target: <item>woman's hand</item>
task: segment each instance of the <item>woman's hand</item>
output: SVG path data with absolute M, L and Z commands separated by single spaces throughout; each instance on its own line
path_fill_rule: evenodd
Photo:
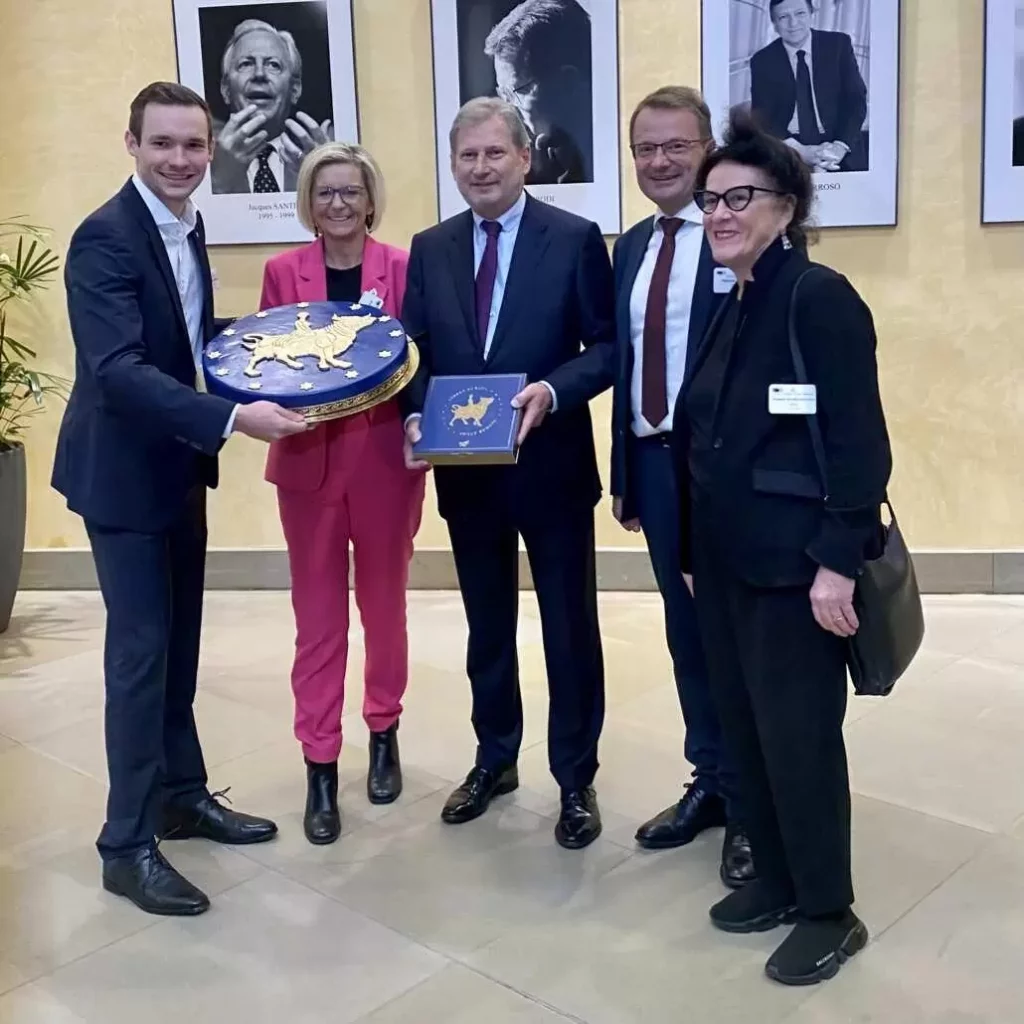
M 810 598 L 815 619 L 821 628 L 841 637 L 852 637 L 857 631 L 859 624 L 853 605 L 855 581 L 820 566 L 810 591 Z

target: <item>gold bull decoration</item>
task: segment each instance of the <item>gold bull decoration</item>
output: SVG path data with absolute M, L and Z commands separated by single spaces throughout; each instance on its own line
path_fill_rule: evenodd
M 298 313 L 294 329 L 288 333 L 270 334 L 251 332 L 240 337 L 241 344 L 252 353 L 244 374 L 249 377 L 261 377 L 260 363 L 268 360 L 280 362 L 294 370 L 304 369 L 301 357 L 312 357 L 318 360 L 318 370 L 325 371 L 334 368 L 346 369 L 351 365 L 339 358 L 352 346 L 359 331 L 375 322 L 375 316 L 345 317 L 334 316 L 325 327 L 315 328 L 310 326 L 308 312 L 304 310 Z
M 482 396 L 477 401 L 471 392 L 468 403 L 461 405 L 455 404 L 451 406 L 452 417 L 449 424 L 451 426 L 458 422 L 468 425 L 472 423 L 478 427 L 482 426 L 482 421 L 494 400 L 493 396 Z

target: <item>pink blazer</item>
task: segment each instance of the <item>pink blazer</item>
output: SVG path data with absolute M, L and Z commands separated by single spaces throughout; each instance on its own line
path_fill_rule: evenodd
M 290 489 L 311 491 L 321 487 L 326 475 L 328 443 L 343 434 L 364 433 L 399 416 L 393 400 L 362 414 L 323 424 L 305 433 L 275 442 L 270 446 L 265 477 L 270 482 Z M 327 301 L 325 260 L 322 239 L 272 257 L 265 266 L 259 309 L 305 301 Z M 364 292 L 375 289 L 388 315 L 399 317 L 405 290 L 408 261 L 408 253 L 367 236 L 362 265 L 361 287 Z M 401 458 L 400 441 L 397 454 Z

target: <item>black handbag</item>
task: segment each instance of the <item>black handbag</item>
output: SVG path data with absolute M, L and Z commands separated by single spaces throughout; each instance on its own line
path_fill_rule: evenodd
M 857 633 L 848 640 L 847 666 L 855 692 L 859 695 L 887 696 L 918 653 L 924 634 L 924 619 L 922 603 L 912 558 L 900 530 L 893 508 L 887 495 L 882 504 L 889 510 L 890 522 L 883 526 L 884 541 L 882 553 L 877 559 L 867 560 L 856 582 L 853 604 L 860 625 Z M 796 295 L 801 281 L 812 269 L 803 273 L 794 286 L 789 313 L 789 342 L 798 383 L 809 384 L 795 326 Z M 815 415 L 808 415 L 807 420 L 824 495 L 828 495 L 826 461 L 820 427 Z

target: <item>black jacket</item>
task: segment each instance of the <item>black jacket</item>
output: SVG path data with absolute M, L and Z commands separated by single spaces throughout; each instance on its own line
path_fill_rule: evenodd
M 683 500 L 682 570 L 690 573 L 693 532 L 714 543 L 728 569 L 752 585 L 770 587 L 809 584 L 820 565 L 854 579 L 866 558 L 874 556 L 880 533 L 880 511 L 891 469 L 891 452 L 878 386 L 875 333 L 871 312 L 845 277 L 820 265 L 800 286 L 795 324 L 809 379 L 817 388 L 817 418 L 823 435 L 828 487 L 824 495 L 805 416 L 771 414 L 768 405 L 769 385 L 796 382 L 788 338 L 788 313 L 794 282 L 811 264 L 802 254 L 777 242 L 762 255 L 740 301 L 735 290 L 721 307 L 675 409 L 673 437 L 674 463 Z M 719 330 L 738 301 L 738 327 L 719 387 L 713 369 L 732 332 Z M 693 412 L 713 408 L 713 415 L 696 422 Z
M 421 411 L 429 376 L 498 373 L 526 373 L 529 382 L 547 381 L 557 395 L 557 408 L 525 439 L 516 466 L 480 467 L 438 466 L 434 471 L 440 516 L 447 518 L 461 510 L 475 514 L 488 499 L 525 513 L 545 514 L 553 506 L 566 502 L 593 507 L 602 495 L 588 402 L 612 385 L 614 348 L 612 268 L 598 225 L 528 197 L 518 232 L 498 321 L 487 359 L 477 331 L 474 310 L 473 215 L 467 210 L 413 237 L 402 315 L 403 326 L 420 347 L 421 361 L 416 377 L 398 396 L 404 415 Z
M 76 358 L 75 380 L 59 432 L 51 485 L 67 499 L 68 507 L 89 521 L 107 527 L 152 532 L 165 528 L 179 515 L 190 489 L 200 483 L 215 488 L 218 478 L 217 456 L 234 403 L 196 390 L 196 367 L 181 302 L 159 229 L 131 179 L 118 194 L 85 219 L 72 235 L 65 270 L 68 311 Z M 201 216 L 191 238 L 202 279 L 204 302 L 204 336 L 207 341 L 227 322 L 214 320 L 212 285 Z

